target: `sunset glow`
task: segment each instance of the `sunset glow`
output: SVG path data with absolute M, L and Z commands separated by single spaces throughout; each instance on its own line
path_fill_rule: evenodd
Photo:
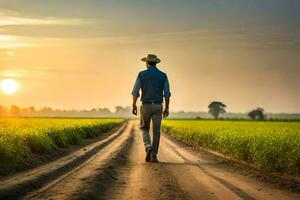
M 19 89 L 19 85 L 18 82 L 12 79 L 4 79 L 6 80 L 2 80 L 1 83 L 1 91 L 6 94 L 8 95 L 12 95 L 16 93 Z
M 247 112 L 256 107 L 262 107 L 269 112 L 276 113 L 286 112 L 291 113 L 300 112 L 299 74 L 300 64 L 300 33 L 299 29 L 300 19 L 300 1 L 282 0 L 263 1 L 257 0 L 247 1 L 225 0 L 182 1 L 176 0 L 154 1 L 52 1 L 15 0 L 0 2 L 0 80 L 13 79 L 21 83 L 22 91 L 15 95 L 5 95 L 1 89 L 1 104 L 5 105 L 48 106 L 69 109 L 75 108 L 90 109 L 97 107 L 106 107 L 112 109 L 117 105 L 126 107 L 131 104 L 130 92 L 138 72 L 146 68 L 140 59 L 150 53 L 157 55 L 162 61 L 157 67 L 167 73 L 171 84 L 172 96 L 172 111 L 207 111 L 207 105 L 214 100 L 225 102 L 230 112 Z

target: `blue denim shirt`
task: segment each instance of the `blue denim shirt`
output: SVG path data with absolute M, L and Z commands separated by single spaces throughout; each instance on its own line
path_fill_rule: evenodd
M 163 97 L 171 97 L 169 82 L 166 74 L 158 69 L 158 68 L 154 66 L 150 66 L 145 70 L 140 72 L 137 77 L 136 81 L 133 88 L 132 95 L 137 97 L 141 96 L 139 94 L 140 89 L 142 92 L 141 102 L 151 102 L 153 101 L 158 102 L 163 102 Z

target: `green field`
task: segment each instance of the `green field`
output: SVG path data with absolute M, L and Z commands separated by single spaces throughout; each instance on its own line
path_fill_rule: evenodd
M 123 122 L 123 119 L 62 119 L 40 118 L 0 118 L 0 164 L 11 163 L 15 161 L 19 161 L 33 154 L 41 154 L 50 152 L 60 147 L 65 147 L 72 144 L 79 144 L 85 138 L 89 138 L 97 136 L 112 129 Z
M 204 147 L 252 164 L 262 170 L 270 172 L 282 172 L 299 175 L 300 171 L 300 122 L 255 122 L 223 121 L 181 120 L 167 120 L 163 122 L 163 127 L 166 132 L 177 139 L 190 144 L 196 147 Z

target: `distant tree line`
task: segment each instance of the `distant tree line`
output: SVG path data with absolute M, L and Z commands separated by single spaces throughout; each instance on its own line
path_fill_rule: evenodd
M 41 116 L 50 117 L 129 117 L 131 112 L 131 107 L 127 107 L 117 106 L 115 107 L 115 111 L 113 112 L 107 108 L 93 108 L 89 110 L 83 109 L 85 110 L 69 109 L 54 109 L 50 107 L 46 107 L 40 108 L 38 109 L 32 106 L 26 107 L 20 107 L 16 105 L 12 105 L 8 107 L 0 105 L 0 116 L 5 116 L 26 117 L 43 117 Z
M 114 112 L 107 108 L 93 108 L 88 110 L 86 109 L 79 110 L 75 109 L 54 109 L 50 107 L 46 107 L 38 108 L 32 106 L 24 107 L 20 107 L 16 105 L 6 106 L 0 106 L 0 116 L 23 117 L 88 117 L 119 117 L 128 118 L 135 117 L 131 115 L 131 107 L 129 106 L 121 107 L 123 106 L 116 106 Z M 206 119 L 233 120 L 251 120 L 288 121 L 300 121 L 300 114 L 274 113 L 275 114 L 270 113 L 266 114 L 265 113 L 264 109 L 259 107 L 253 110 L 248 113 L 229 113 L 225 111 L 227 107 L 223 102 L 217 101 L 212 101 L 208 106 L 208 112 L 184 111 L 170 112 L 170 118 L 189 119 Z
M 224 103 L 217 101 L 213 101 L 208 105 L 209 113 L 215 118 L 213 119 L 218 119 L 220 115 L 226 113 L 226 109 L 225 111 L 226 105 Z M 249 112 L 248 115 L 251 120 L 265 120 L 265 118 L 264 109 L 259 107 Z

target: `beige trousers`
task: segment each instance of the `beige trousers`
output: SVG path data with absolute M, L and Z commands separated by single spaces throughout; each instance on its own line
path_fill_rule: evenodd
M 158 152 L 159 145 L 160 139 L 160 129 L 161 125 L 162 115 L 163 106 L 160 104 L 145 104 L 141 106 L 140 123 L 141 134 L 144 145 L 147 150 L 148 146 L 153 148 L 153 153 L 156 155 Z M 150 127 L 150 123 L 152 120 L 153 136 L 152 144 L 151 145 L 151 140 L 149 132 Z

